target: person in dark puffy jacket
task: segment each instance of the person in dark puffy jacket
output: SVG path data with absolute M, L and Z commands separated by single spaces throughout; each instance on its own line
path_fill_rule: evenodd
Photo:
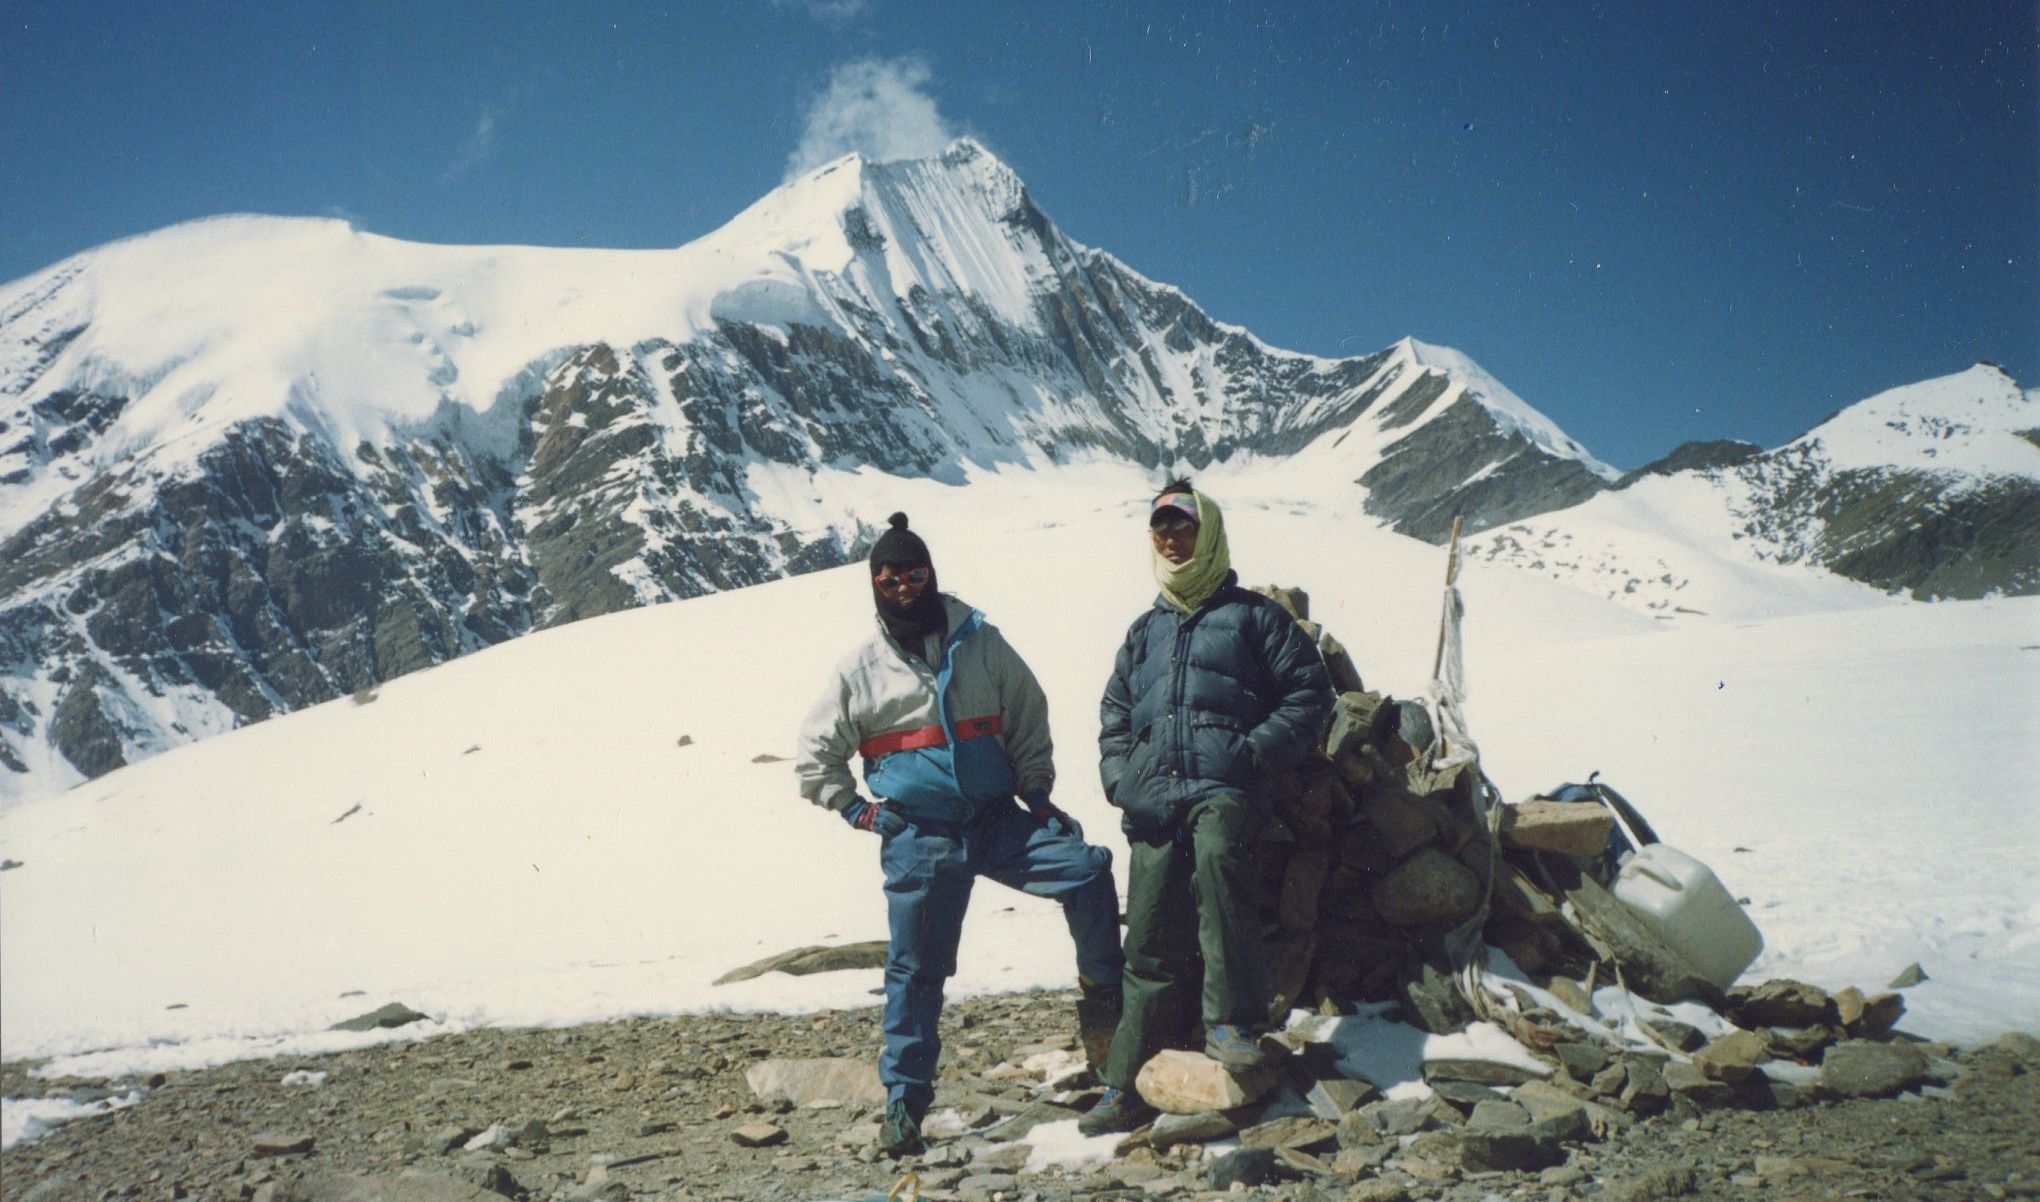
M 1255 905 L 1251 845 L 1270 812 L 1269 774 L 1294 766 L 1322 736 L 1334 702 L 1329 677 L 1315 644 L 1278 603 L 1237 585 L 1219 506 L 1182 479 L 1163 489 L 1149 508 L 1153 566 L 1161 591 L 1153 606 L 1134 620 L 1116 659 L 1101 705 L 1101 775 L 1107 798 L 1120 812 L 1130 847 L 1123 1009 L 1104 1072 L 1105 1094 L 1079 1125 L 1088 1134 L 1133 1129 L 1153 1114 L 1132 1089 L 1140 1067 L 1158 1050 L 1182 1042 L 1202 1013 L 1206 1054 L 1231 1068 L 1255 1067 L 1265 1062 L 1259 1039 L 1268 1023 L 1270 1001 Z
M 969 605 L 940 591 L 928 547 L 898 513 L 870 552 L 876 627 L 835 669 L 830 685 L 806 718 L 799 737 L 796 771 L 804 797 L 879 837 L 889 928 L 880 1079 L 889 1093 L 878 1148 L 889 1155 L 914 1155 L 925 1147 L 919 1127 L 933 1098 L 944 984 L 956 969 L 961 928 L 975 881 L 980 876 L 1062 905 L 1075 948 L 1080 990 L 1079 1029 L 1088 1054 L 1099 1060 L 1118 1019 L 1122 963 L 1110 850 L 1086 843 L 1078 824 L 1050 801 L 1054 778 L 1047 700 L 1034 674 L 997 628 Z M 870 800 L 860 797 L 851 762 L 860 759 Z

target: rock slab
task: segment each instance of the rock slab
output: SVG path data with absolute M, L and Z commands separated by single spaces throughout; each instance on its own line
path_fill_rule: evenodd
M 1273 1087 L 1275 1076 L 1267 1070 L 1231 1071 L 1199 1053 L 1170 1048 L 1158 1053 L 1141 1068 L 1135 1082 L 1135 1089 L 1143 1099 L 1164 1113 L 1184 1115 L 1230 1110 L 1259 1099 Z
M 1887 1097 L 1918 1086 L 1927 1078 L 1927 1059 L 1919 1050 L 1908 1044 L 1849 1041 L 1829 1046 L 1821 1062 L 1820 1084 L 1827 1092 L 1843 1098 L 1874 1098 Z
M 1671 1061 L 1662 1068 L 1662 1080 L 1671 1092 L 1703 1109 L 1717 1109 L 1731 1106 L 1735 1098 L 1735 1088 L 1725 1081 L 1708 1075 L 1696 1062 Z
M 1635 1121 L 1622 1112 L 1596 1102 L 1576 1097 L 1550 1082 L 1534 1081 L 1519 1087 L 1512 1093 L 1510 1100 L 1527 1111 L 1533 1122 L 1550 1122 L 1562 1127 L 1576 1127 L 1582 1132 L 1602 1136 L 1631 1125 Z
M 1745 1028 L 1776 1027 L 1802 1028 L 1822 1022 L 1828 1013 L 1830 1000 L 1826 992 L 1815 986 L 1788 979 L 1774 979 L 1752 988 L 1735 988 L 1728 992 L 1731 1016 L 1737 1024 Z
M 1164 1114 L 1154 1121 L 1145 1138 L 1147 1145 L 1157 1150 L 1185 1143 L 1204 1143 L 1234 1135 L 1238 1130 L 1237 1124 L 1225 1115 L 1214 1111 L 1188 1115 Z
M 1207 1172 L 1207 1179 L 1214 1190 L 1226 1191 L 1236 1184 L 1249 1188 L 1266 1183 L 1274 1175 L 1276 1161 L 1275 1150 L 1269 1147 L 1253 1148 L 1244 1147 L 1212 1161 Z
M 1542 1124 L 1501 1127 L 1488 1127 L 1470 1124 L 1460 1132 L 1461 1167 L 1471 1172 L 1536 1170 L 1563 1163 L 1565 1156 L 1563 1141 L 1557 1130 Z
M 785 1130 L 773 1124 L 767 1123 L 752 1123 L 737 1127 L 730 1132 L 730 1138 L 741 1147 L 760 1148 L 775 1146 L 786 1142 L 789 1137 Z
M 717 979 L 713 984 L 721 985 L 755 978 L 775 971 L 797 976 L 850 969 L 884 967 L 887 945 L 884 940 L 832 946 L 819 945 L 796 948 L 732 970 Z
M 1435 847 L 1424 847 L 1377 881 L 1371 892 L 1371 900 L 1384 921 L 1395 926 L 1406 926 L 1458 922 L 1474 912 L 1481 900 L 1481 884 L 1469 869 Z
M 368 1013 L 333 1024 L 329 1030 L 361 1032 L 401 1027 L 417 1021 L 427 1020 L 429 1016 L 394 1001 Z
M 1613 815 L 1602 805 L 1585 802 L 1565 802 L 1535 799 L 1502 808 L 1500 834 L 1503 845 L 1514 849 L 1550 852 L 1572 856 L 1593 856 L 1602 852 L 1613 824 Z
M 1753 1074 L 1755 1067 L 1769 1056 L 1768 1040 L 1755 1032 L 1738 1030 L 1718 1037 L 1693 1054 L 1693 1061 L 1708 1077 L 1733 1084 L 1739 1084 Z
M 1427 1083 L 1451 1081 L 1490 1086 L 1514 1086 L 1549 1075 L 1550 1070 L 1504 1061 L 1478 1058 L 1440 1057 L 1422 1062 L 1422 1074 Z
M 1315 1082 L 1309 1091 L 1306 1100 L 1312 1112 L 1320 1118 L 1335 1122 L 1345 1115 L 1379 1096 L 1379 1091 L 1369 1082 L 1344 1078 L 1330 1078 Z
M 1307 1152 L 1332 1149 L 1337 1143 L 1335 1124 L 1315 1116 L 1287 1116 L 1267 1121 L 1241 1131 L 1239 1137 L 1241 1145 L 1248 1148 L 1260 1147 L 1281 1148 Z
M 887 1096 L 874 1064 L 868 1061 L 843 1058 L 820 1058 L 816 1059 L 770 1059 L 751 1066 L 745 1073 L 746 1081 L 754 1096 L 763 1102 L 785 1102 L 795 1106 L 807 1106 L 822 1103 L 883 1105 Z

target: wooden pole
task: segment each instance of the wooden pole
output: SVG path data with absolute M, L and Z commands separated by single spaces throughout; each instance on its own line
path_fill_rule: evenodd
M 1448 561 L 1446 577 L 1446 590 L 1450 590 L 1455 585 L 1458 565 L 1458 549 L 1464 515 L 1456 515 L 1452 526 L 1448 550 Z M 1437 679 L 1442 667 L 1442 661 L 1446 639 L 1446 618 L 1441 617 L 1441 626 L 1434 658 L 1433 679 Z

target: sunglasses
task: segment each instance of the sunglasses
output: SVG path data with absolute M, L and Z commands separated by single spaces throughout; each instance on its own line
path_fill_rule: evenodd
M 932 572 L 927 567 L 911 568 L 895 576 L 874 576 L 874 586 L 885 592 L 895 591 L 904 586 L 924 586 L 930 578 Z
M 1173 535 L 1195 531 L 1199 524 L 1192 520 L 1174 515 L 1163 515 L 1151 523 L 1151 531 L 1156 534 Z

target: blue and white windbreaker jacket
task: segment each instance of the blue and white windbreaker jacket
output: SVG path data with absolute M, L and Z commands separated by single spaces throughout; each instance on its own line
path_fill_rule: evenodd
M 868 791 L 911 819 L 965 823 L 988 801 L 1052 788 L 1054 777 L 1046 697 L 1030 669 L 982 613 L 944 593 L 948 632 L 934 666 L 904 651 L 880 624 L 871 638 L 839 662 L 833 683 L 809 714 L 800 733 L 796 769 L 803 797 L 838 812 L 859 797 L 849 761 L 859 755 Z

